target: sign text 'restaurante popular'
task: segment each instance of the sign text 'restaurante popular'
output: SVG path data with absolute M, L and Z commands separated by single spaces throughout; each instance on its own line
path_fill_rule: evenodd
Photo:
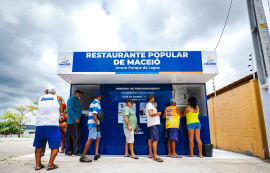
M 123 52 L 102 52 L 94 53 L 96 52 L 92 53 L 88 53 L 86 54 L 86 58 L 128 58 L 126 64 L 124 59 L 119 60 L 115 59 L 114 61 L 114 65 L 158 65 L 160 64 L 160 60 L 158 58 L 188 58 L 188 53 L 186 52 L 180 53 L 182 52 Z M 141 58 L 141 60 L 132 60 L 129 58 Z M 145 58 L 156 58 L 155 60 L 147 59 L 149 60 L 143 59 Z
M 202 66 L 201 51 L 192 51 L 188 52 L 178 51 L 150 51 L 148 52 L 74 52 L 73 59 L 73 72 L 114 72 L 119 74 L 130 73 L 148 73 L 171 72 L 202 72 Z

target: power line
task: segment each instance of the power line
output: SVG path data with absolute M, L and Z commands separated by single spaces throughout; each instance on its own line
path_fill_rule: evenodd
M 230 6 L 229 9 L 225 23 L 220 37 L 215 49 L 216 50 L 219 44 L 225 29 L 228 19 L 230 13 L 233 0 L 231 0 Z

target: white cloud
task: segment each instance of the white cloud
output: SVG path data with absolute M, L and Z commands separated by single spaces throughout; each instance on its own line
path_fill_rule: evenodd
M 229 1 L 214 1 L 210 0 L 200 1 L 172 1 L 162 0 L 157 2 L 153 0 L 141 1 L 132 0 L 128 1 L 124 0 L 83 1 L 79 3 L 74 1 L 49 1 L 43 2 L 30 0 L 24 1 L 5 1 L 1 3 L 0 10 L 0 107 L 0 115 L 2 109 L 17 103 L 28 102 L 41 96 L 47 85 L 55 85 L 58 95 L 62 95 L 66 101 L 69 96 L 70 85 L 56 75 L 56 60 L 58 52 L 91 51 L 115 51 L 163 50 L 204 51 L 214 50 L 222 30 L 229 7 Z M 220 73 L 216 78 L 216 88 L 218 89 L 250 73 L 248 67 L 248 55 L 253 50 L 246 5 L 246 1 L 233 1 L 232 10 L 223 37 L 217 50 Z M 207 93 L 212 91 L 211 80 L 207 85 Z M 269 23 L 270 10 L 266 7 L 266 15 Z M 263 0 L 266 6 L 267 1 Z

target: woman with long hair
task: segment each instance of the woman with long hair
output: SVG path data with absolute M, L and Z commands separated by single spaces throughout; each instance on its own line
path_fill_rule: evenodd
M 185 109 L 183 113 L 184 116 L 186 116 L 187 125 L 189 141 L 190 154 L 186 156 L 192 157 L 194 156 L 193 152 L 194 146 L 194 135 L 195 133 L 195 138 L 197 143 L 199 152 L 198 157 L 203 158 L 202 153 L 202 143 L 200 137 L 200 131 L 201 125 L 198 117 L 199 113 L 199 108 L 197 104 L 197 99 L 194 97 L 192 97 L 188 99 L 188 105 Z

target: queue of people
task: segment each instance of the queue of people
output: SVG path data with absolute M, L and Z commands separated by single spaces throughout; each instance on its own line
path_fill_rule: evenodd
M 49 85 L 45 91 L 45 95 L 41 96 L 38 101 L 38 111 L 35 137 L 33 146 L 35 147 L 36 166 L 35 170 L 39 170 L 45 167 L 41 162 L 42 149 L 46 143 L 48 141 L 51 154 L 47 170 L 51 170 L 59 167 L 53 163 L 61 145 L 61 149 L 60 153 L 64 153 L 67 125 L 69 129 L 67 140 L 67 156 L 80 157 L 79 162 L 93 162 L 86 155 L 92 142 L 95 140 L 95 153 L 94 160 L 98 160 L 100 156 L 98 152 L 101 137 L 99 115 L 101 112 L 101 95 L 100 91 L 94 91 L 94 99 L 89 108 L 89 114 L 82 114 L 82 109 L 79 100 L 84 93 L 80 90 L 76 90 L 73 96 L 68 99 L 67 104 L 67 111 L 64 111 L 64 109 L 61 97 L 55 95 L 55 88 Z M 202 143 L 200 137 L 200 123 L 198 118 L 199 110 L 195 96 L 188 99 L 188 105 L 182 113 L 176 105 L 176 100 L 172 98 L 170 101 L 170 106 L 166 107 L 162 117 L 165 121 L 165 137 L 168 141 L 168 157 L 175 158 L 181 158 L 181 156 L 177 154 L 175 149 L 178 138 L 178 134 L 180 122 L 180 118 L 186 116 L 189 141 L 190 153 L 187 157 L 193 157 L 194 139 L 194 134 L 198 145 L 199 152 L 198 157 L 202 158 Z M 146 113 L 147 117 L 148 139 L 149 157 L 155 161 L 160 162 L 164 161 L 157 155 L 157 148 L 159 137 L 158 128 L 160 124 L 160 117 L 162 113 L 157 111 L 157 109 L 154 104 L 156 96 L 149 94 L 147 97 Z M 125 145 L 125 157 L 130 157 L 133 159 L 139 159 L 134 152 L 134 134 L 137 130 L 137 118 L 133 109 L 133 99 L 126 99 L 126 106 L 124 109 L 124 118 L 123 129 L 126 140 Z M 88 127 L 89 131 L 83 154 L 79 154 L 79 149 L 81 138 L 80 119 L 82 115 L 88 117 Z M 59 120 L 59 114 L 61 115 Z

